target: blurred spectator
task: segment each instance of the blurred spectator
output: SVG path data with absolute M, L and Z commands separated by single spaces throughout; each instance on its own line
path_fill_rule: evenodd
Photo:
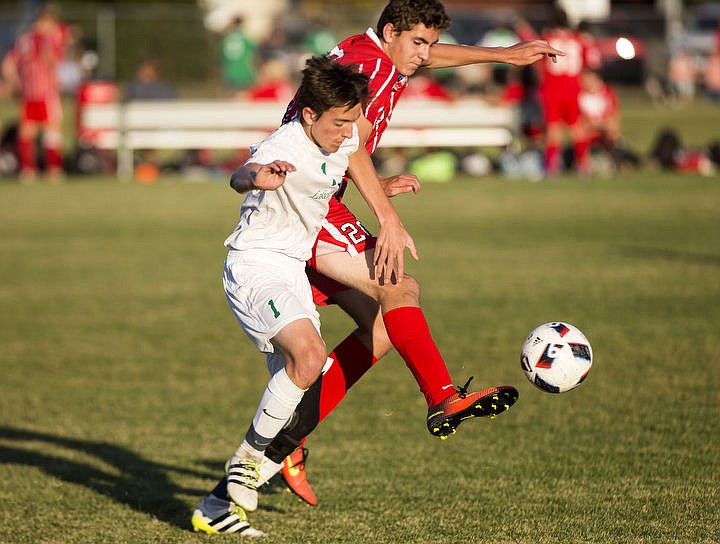
M 74 161 L 76 172 L 84 174 L 92 174 L 109 173 L 116 170 L 115 151 L 99 149 L 98 144 L 105 134 L 113 129 L 89 126 L 85 122 L 85 114 L 87 108 L 97 104 L 112 104 L 118 101 L 118 86 L 114 81 L 86 80 L 79 87 L 76 95 L 75 118 L 75 156 Z
M 64 52 L 63 57 L 59 62 L 57 68 L 57 74 L 61 92 L 66 95 L 73 96 L 86 76 L 86 71 L 82 63 L 82 58 L 83 54 L 79 39 L 81 32 L 80 28 L 76 26 L 72 27 L 68 26 L 67 39 Z
M 404 93 L 404 97 L 418 100 L 430 100 L 451 101 L 453 97 L 450 91 L 440 82 L 425 71 L 418 71 L 413 78 L 413 85 L 407 87 Z
M 174 87 L 160 79 L 160 63 L 155 59 L 147 59 L 138 66 L 135 79 L 128 84 L 125 95 L 126 100 L 130 101 L 137 100 L 174 100 L 178 96 Z M 143 150 L 139 152 L 141 159 L 135 168 L 134 174 L 135 180 L 141 183 L 154 183 L 158 178 L 160 173 L 159 164 L 159 156 L 157 150 Z
M 579 101 L 581 116 L 589 141 L 592 160 L 592 169 L 594 173 L 607 174 L 622 166 L 635 166 L 639 164 L 639 157 L 624 146 L 620 129 L 620 109 L 616 94 L 613 88 L 602 79 L 598 70 L 584 69 L 581 78 L 581 90 L 579 96 Z
M 706 59 L 703 72 L 703 77 L 704 87 L 707 98 L 716 103 L 720 103 L 720 47 L 717 47 Z
M 503 151 L 499 158 L 500 170 L 504 176 L 510 179 L 526 179 L 532 181 L 540 181 L 544 175 L 544 159 L 540 148 L 544 132 L 544 117 L 541 98 L 539 90 L 537 73 L 533 67 L 529 66 L 520 67 L 512 66 L 508 72 L 508 80 L 498 101 L 502 105 L 517 107 L 519 117 L 520 131 L 525 140 L 525 145 L 520 146 L 512 145 Z
M 52 4 L 44 4 L 40 9 L 36 20 L 30 28 L 21 34 L 3 60 L 2 71 L 9 84 L 19 91 L 21 99 L 21 110 L 17 140 L 18 155 L 20 163 L 20 180 L 26 182 L 33 181 L 37 175 L 36 142 L 38 135 L 42 132 L 47 174 L 50 181 L 58 181 L 63 178 L 62 157 L 62 126 L 63 115 L 60 88 L 57 76 L 58 65 L 64 54 L 68 36 L 65 26 L 60 23 L 57 7 Z
M 240 16 L 236 16 L 231 22 L 227 31 L 221 40 L 220 49 L 220 64 L 223 83 L 232 94 L 241 94 L 255 83 L 257 74 L 257 63 L 258 45 L 242 30 L 243 20 Z
M 585 124 L 586 130 L 591 143 L 601 143 L 606 147 L 611 146 L 620 139 L 620 120 L 618 103 L 616 94 L 613 88 L 604 81 L 598 71 L 586 68 L 581 75 L 581 89 L 578 98 L 582 120 Z
M 289 68 L 284 60 L 277 58 L 271 58 L 261 65 L 257 83 L 248 89 L 248 99 L 255 101 L 275 101 L 288 102 L 293 98 L 296 89 L 291 80 Z
M 303 42 L 303 49 L 308 53 L 314 56 L 319 55 L 325 55 L 335 47 L 339 41 L 335 34 L 334 34 L 323 25 L 319 23 L 313 23 Z
M 140 64 L 137 69 L 135 79 L 129 83 L 126 92 L 126 98 L 128 101 L 137 100 L 152 100 L 177 99 L 177 91 L 169 84 L 161 80 L 159 62 L 155 59 L 147 59 Z
M 568 24 L 567 14 L 557 7 L 554 11 L 550 27 L 540 36 L 552 46 L 565 52 L 567 56 L 556 58 L 547 58 L 537 64 L 541 78 L 540 89 L 546 126 L 545 170 L 548 176 L 555 176 L 561 171 L 563 135 L 567 129 L 573 146 L 574 162 L 578 171 L 584 174 L 589 173 L 588 143 L 580 117 L 578 98 L 580 90 L 580 76 L 584 67 L 599 68 L 600 58 L 596 43 L 587 35 L 571 29 Z M 522 40 L 535 38 L 534 30 L 525 22 L 521 21 L 518 25 L 518 34 Z
M 539 143 L 544 133 L 544 117 L 537 73 L 531 66 L 518 67 L 514 66 L 508 70 L 508 80 L 499 99 L 500 104 L 518 107 L 521 134 L 534 144 Z
M 701 149 L 685 148 L 682 144 L 680 137 L 673 128 L 664 128 L 657 134 L 650 153 L 650 160 L 652 164 L 664 170 L 669 170 L 681 173 L 696 173 L 708 176 L 715 174 L 715 168 L 710 156 L 710 151 Z
M 673 93 L 680 104 L 688 104 L 693 101 L 696 90 L 697 70 L 693 57 L 686 50 L 680 50 L 671 56 L 668 67 L 668 79 Z

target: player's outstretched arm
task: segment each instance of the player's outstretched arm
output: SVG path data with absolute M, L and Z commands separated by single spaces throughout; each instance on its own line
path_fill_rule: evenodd
M 555 60 L 557 56 L 565 56 L 564 52 L 554 48 L 547 42 L 543 40 L 531 40 L 518 43 L 508 47 L 488 47 L 437 43 L 430 48 L 430 57 L 426 67 L 433 68 L 442 68 L 489 62 L 502 62 L 520 66 L 532 64 L 542 59 L 547 55 Z
M 263 190 L 274 190 L 281 186 L 284 182 L 287 174 L 296 170 L 293 164 L 284 161 L 277 160 L 265 165 L 254 163 L 247 163 L 239 168 L 231 175 L 230 182 L 230 186 L 239 193 L 244 193 L 254 189 Z
M 412 238 L 401 223 L 399 216 L 389 200 L 382 187 L 369 155 L 364 147 L 360 146 L 356 152 L 350 156 L 348 173 L 379 222 L 379 229 L 374 256 L 375 277 L 384 282 L 391 282 L 393 274 L 397 281 L 401 281 L 404 274 L 404 251 L 407 247 L 412 257 L 417 260 L 418 258 L 414 242 Z

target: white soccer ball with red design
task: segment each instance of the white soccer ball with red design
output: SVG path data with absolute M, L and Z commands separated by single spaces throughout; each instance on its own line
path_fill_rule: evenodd
M 562 322 L 550 322 L 537 327 L 529 334 L 523 344 L 521 354 L 521 364 L 523 371 L 530 382 L 541 390 L 551 393 L 560 393 L 568 391 L 579 385 L 587 376 L 592 365 L 593 354 L 591 345 L 583 333 L 572 325 Z

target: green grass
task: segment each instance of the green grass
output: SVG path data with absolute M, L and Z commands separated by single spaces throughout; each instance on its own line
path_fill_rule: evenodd
M 448 441 L 433 439 L 424 428 L 425 404 L 401 358 L 392 353 L 352 390 L 343 404 L 310 438 L 309 474 L 321 504 L 306 508 L 278 485 L 263 496 L 252 523 L 270 533 L 269 543 L 429 543 L 450 542 L 565 543 L 720 543 L 720 468 L 718 419 L 720 380 L 720 186 L 716 179 L 645 172 L 602 181 L 581 182 L 571 178 L 535 184 L 486 179 L 425 186 L 420 194 L 395 200 L 422 258 L 408 268 L 423 284 L 423 301 L 432 330 L 457 382 L 474 374 L 476 386 L 510 382 L 521 390 L 517 406 L 492 422 L 470 422 Z M 190 531 L 189 515 L 220 474 L 224 460 L 240 442 L 267 378 L 263 360 L 234 321 L 224 299 L 220 279 L 224 238 L 236 221 L 239 198 L 223 184 L 164 182 L 150 187 L 99 179 L 68 182 L 59 186 L 0 183 L 0 542 L 151 542 L 180 543 L 208 541 Z M 582 328 L 594 346 L 596 361 L 587 381 L 574 391 L 554 397 L 530 386 L 519 368 L 519 348 L 526 334 L 539 323 L 564 319 Z M 322 310 L 324 336 L 330 348 L 350 331 L 350 321 L 333 308 Z

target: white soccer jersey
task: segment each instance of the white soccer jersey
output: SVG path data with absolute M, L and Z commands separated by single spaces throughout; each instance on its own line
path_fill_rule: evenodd
M 340 186 L 347 167 L 349 156 L 358 149 L 359 141 L 355 124 L 352 137 L 344 141 L 338 151 L 331 154 L 323 151 L 307 137 L 300 122 L 295 120 L 280 127 L 255 147 L 248 162 L 266 164 L 276 160 L 283 160 L 294 165 L 297 171 L 287 174 L 285 181 L 277 190 L 271 191 L 254 190 L 248 193 L 241 207 L 239 224 L 225 241 L 225 246 L 233 250 L 262 249 L 280 253 L 304 261 L 310 258 L 312 247 L 323 220 L 327 214 L 330 199 Z

